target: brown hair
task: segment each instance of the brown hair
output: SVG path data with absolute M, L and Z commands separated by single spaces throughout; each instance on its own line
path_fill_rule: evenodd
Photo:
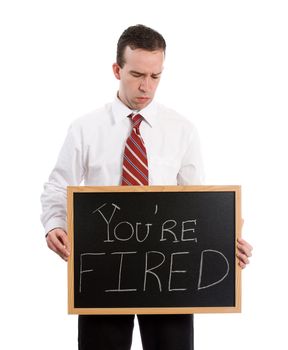
M 122 69 L 125 63 L 124 54 L 125 47 L 129 46 L 132 50 L 137 49 L 143 49 L 149 51 L 163 50 L 164 54 L 166 49 L 166 43 L 162 35 L 156 31 L 150 28 L 140 24 L 128 27 L 122 34 L 118 40 L 117 49 L 117 63 Z

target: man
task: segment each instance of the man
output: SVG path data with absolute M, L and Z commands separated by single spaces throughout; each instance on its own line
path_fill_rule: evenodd
M 166 47 L 165 39 L 157 32 L 142 25 L 136 25 L 125 30 L 119 39 L 117 47 L 117 62 L 113 64 L 114 75 L 119 81 L 119 88 L 117 96 L 113 102 L 98 110 L 75 121 L 70 128 L 56 165 L 49 178 L 41 198 L 43 207 L 42 221 L 45 228 L 48 246 L 65 260 L 69 257 L 69 243 L 66 233 L 66 185 L 78 185 L 84 180 L 85 185 L 97 186 L 102 185 L 198 185 L 203 181 L 203 169 L 198 137 L 195 127 L 187 120 L 175 112 L 155 102 L 154 97 L 162 74 Z M 193 315 L 139 315 L 138 318 L 143 346 L 145 350 L 160 350 L 193 349 Z M 119 350 L 130 349 L 132 338 L 134 315 L 118 316 L 97 316 L 79 316 L 79 350 L 107 350 L 115 349 Z M 242 239 L 238 247 L 239 264 L 243 269 L 249 261 L 252 247 Z

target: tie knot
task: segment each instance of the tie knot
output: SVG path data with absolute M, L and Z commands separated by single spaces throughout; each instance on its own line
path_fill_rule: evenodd
M 132 122 L 132 126 L 135 130 L 136 128 L 136 131 L 139 135 L 139 128 L 141 123 L 143 119 L 143 117 L 139 114 L 135 114 L 137 115 L 133 115 L 131 118 Z

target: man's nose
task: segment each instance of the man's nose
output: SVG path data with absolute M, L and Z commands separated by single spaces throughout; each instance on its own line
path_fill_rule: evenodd
M 141 81 L 140 86 L 140 90 L 144 92 L 150 92 L 152 88 L 151 79 L 150 77 L 144 77 Z

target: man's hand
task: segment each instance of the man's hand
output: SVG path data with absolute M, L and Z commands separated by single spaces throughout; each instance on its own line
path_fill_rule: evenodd
M 66 233 L 63 229 L 59 228 L 52 229 L 54 230 L 49 231 L 46 237 L 46 241 L 49 248 L 59 255 L 60 257 L 66 261 L 67 261 L 70 254 L 70 246 L 68 238 Z
M 238 259 L 238 263 L 241 268 L 244 269 L 249 262 L 249 257 L 251 257 L 253 248 L 249 243 L 244 240 L 244 239 L 241 238 L 237 240 L 237 252 L 236 254 Z

